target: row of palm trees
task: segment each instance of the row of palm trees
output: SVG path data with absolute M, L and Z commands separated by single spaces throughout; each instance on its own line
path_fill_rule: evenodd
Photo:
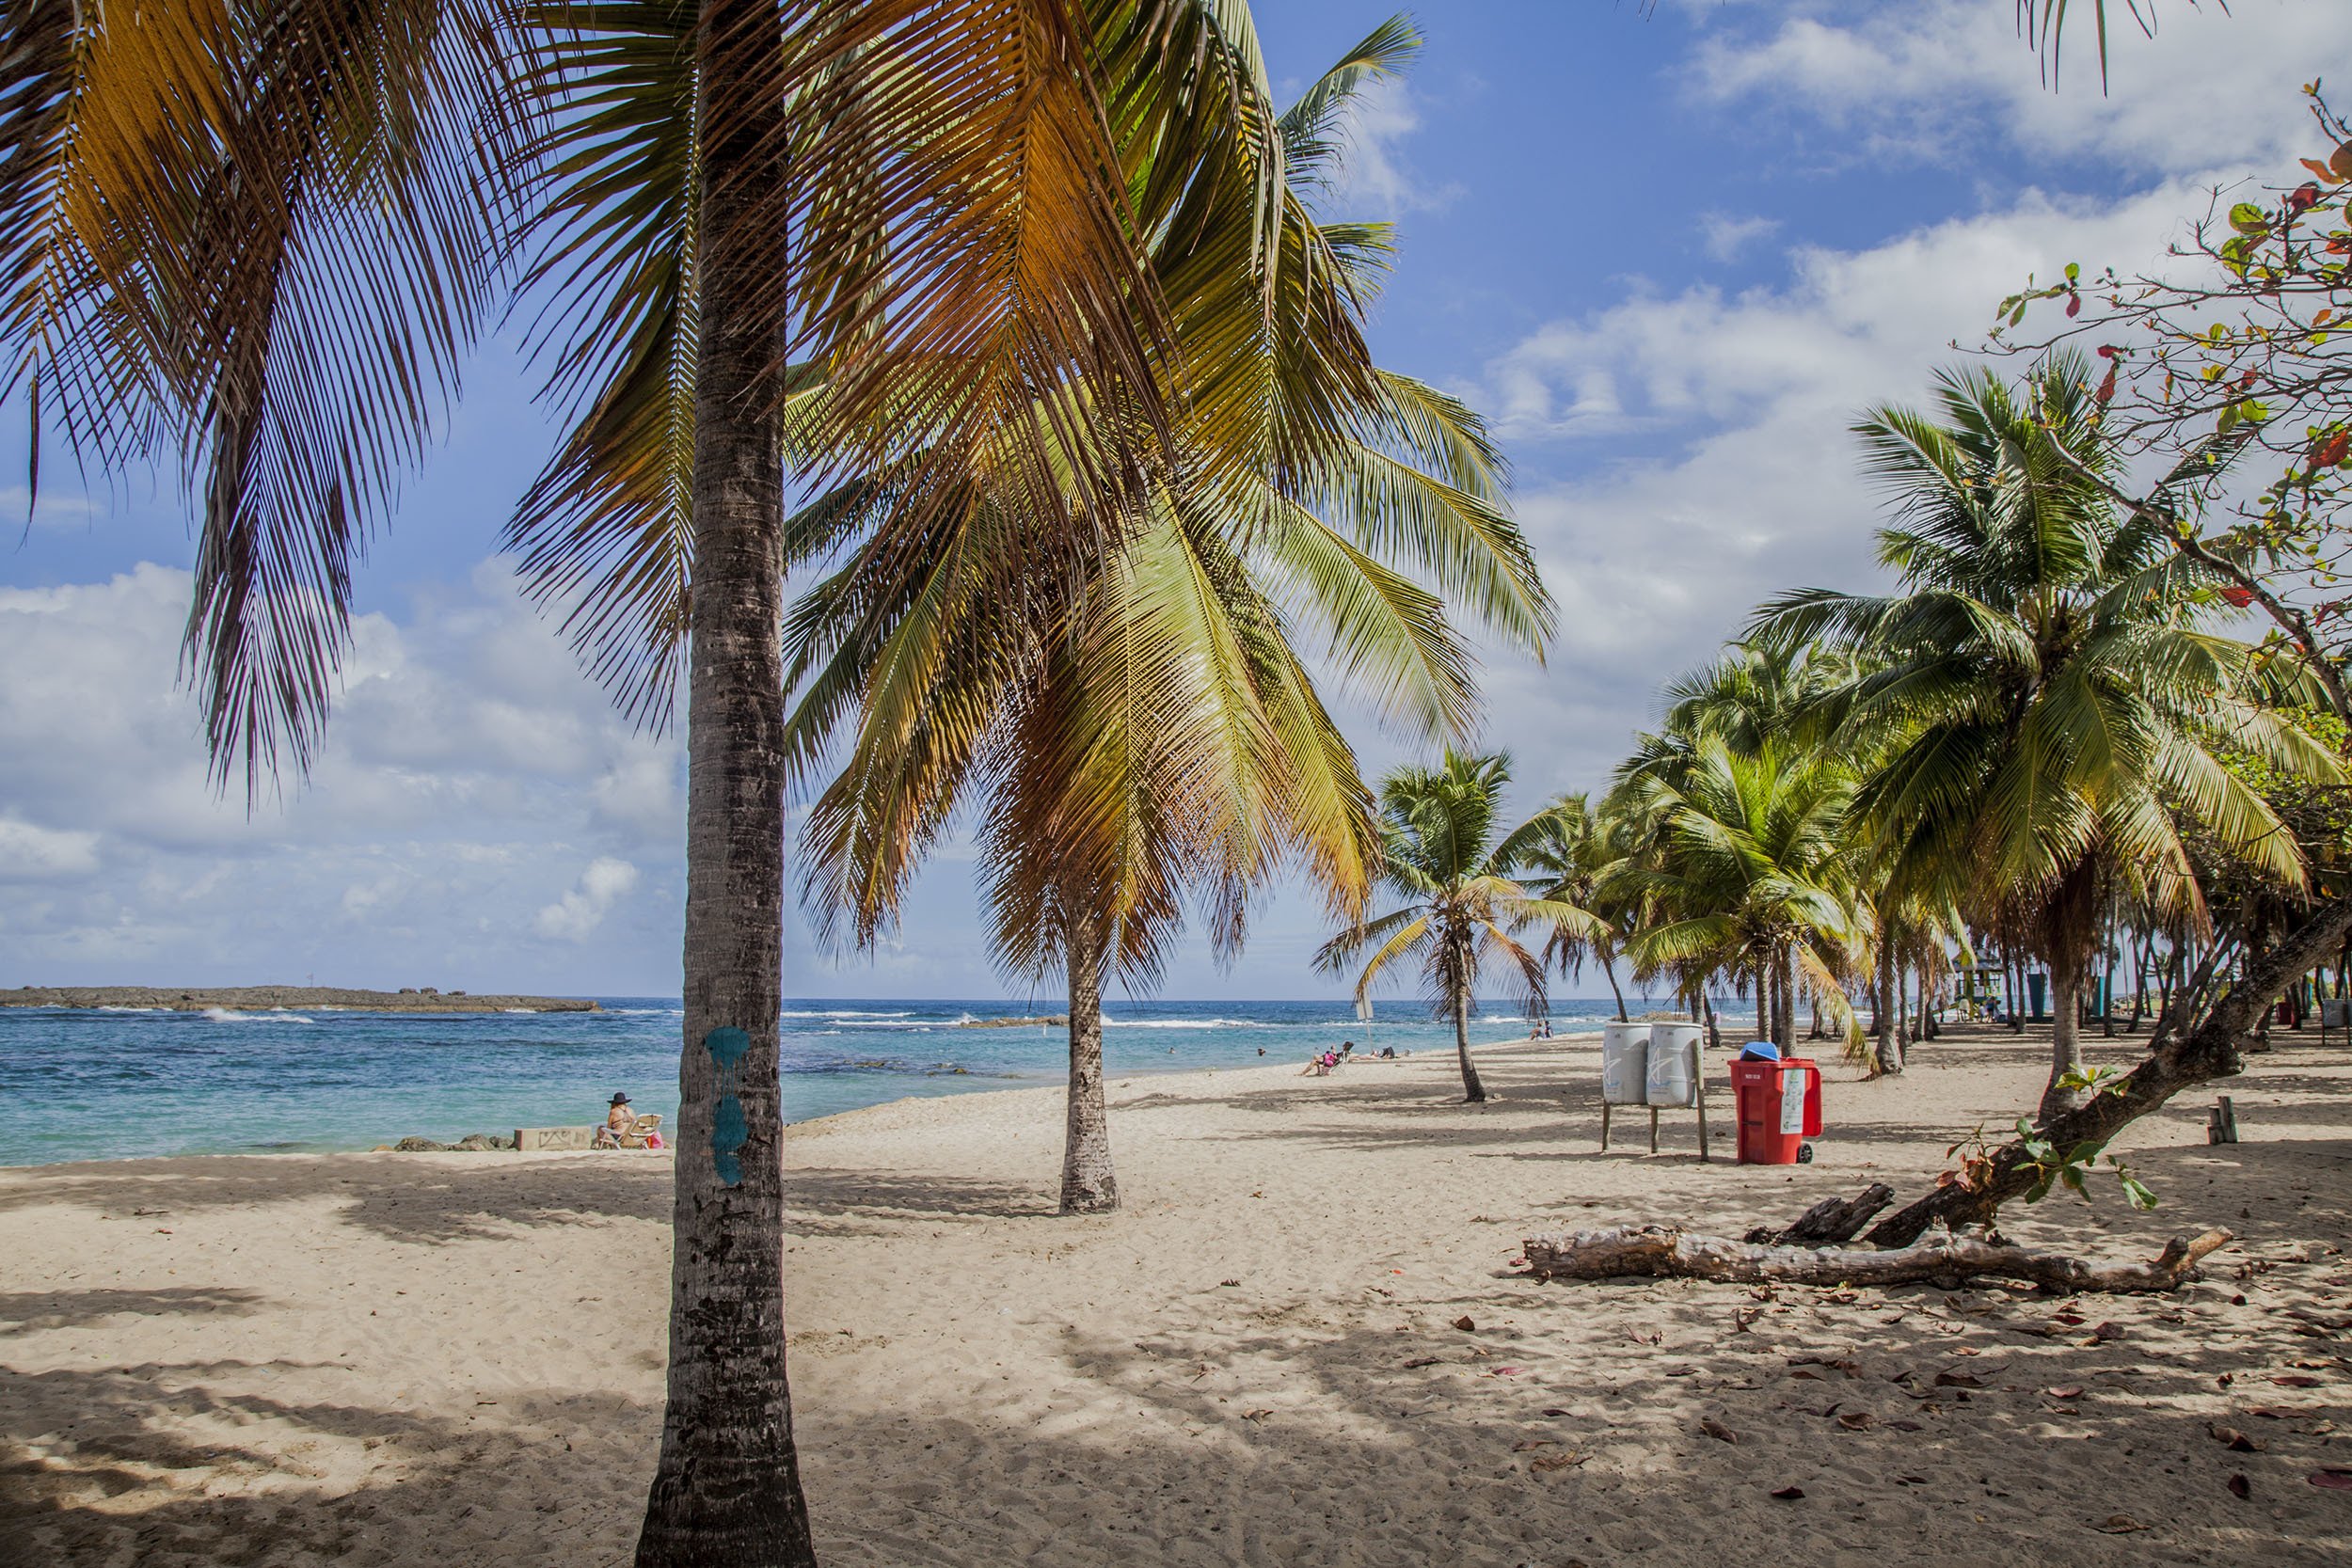
M 1880 408 L 1856 426 L 1867 472 L 1884 488 L 1893 519 L 1878 534 L 1878 559 L 1897 583 L 1880 595 L 1806 589 L 1774 597 L 1716 662 L 1673 682 L 1659 731 L 1641 736 L 1602 800 L 1565 796 L 1508 833 L 1496 832 L 1502 759 L 1449 757 L 1444 769 L 1393 774 L 1385 792 L 1390 883 L 1415 902 L 1398 914 L 1346 929 L 1324 950 L 1327 968 L 1360 967 L 1359 993 L 1417 941 L 1435 999 L 1459 1021 L 1486 954 L 1539 1005 L 1546 970 L 1527 942 L 1566 974 L 1597 961 L 1623 1006 L 1617 964 L 1645 984 L 1664 980 L 1700 1014 L 1724 989 L 1755 996 L 1758 1037 L 1791 1046 L 1801 999 L 1858 1062 L 1902 1070 L 1908 974 L 1923 998 L 1982 947 L 2047 965 L 2056 1023 L 2043 1120 L 2071 1106 L 2081 1088 L 2080 1004 L 2097 955 L 2123 928 L 2184 953 L 2251 906 L 2292 906 L 2306 894 L 2312 832 L 2280 815 L 2298 797 L 2344 783 L 2340 737 L 2320 716 L 2323 696 L 2287 658 L 2218 629 L 2233 608 L 2218 577 L 2180 554 L 2148 514 L 2111 503 L 2122 465 L 2085 360 L 2061 353 L 2011 387 L 1982 369 L 1944 374 L 1931 409 Z M 1870 997 L 1876 1040 L 1867 1038 L 1851 998 Z M 1465 1090 L 1483 1098 L 1464 1043 Z

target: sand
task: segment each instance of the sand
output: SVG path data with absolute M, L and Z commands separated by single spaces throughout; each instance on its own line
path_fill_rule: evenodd
M 1597 1150 L 1597 1050 L 1589 1039 L 1485 1049 L 1491 1104 L 1462 1106 L 1450 1058 L 1427 1055 L 1302 1080 L 1290 1068 L 1134 1078 L 1116 1085 L 1113 1128 L 1126 1210 L 1104 1218 L 1057 1219 L 1058 1094 L 1029 1090 L 899 1102 L 793 1129 L 789 1301 L 798 1429 L 820 1550 L 828 1564 L 1616 1564 L 2337 1563 L 2352 1549 L 2352 1493 L 2308 1483 L 2323 1465 L 2350 1466 L 2352 1118 L 2345 1047 L 2293 1036 L 2233 1085 L 2246 1143 L 2206 1147 L 2200 1101 L 2132 1130 L 2126 1153 L 2164 1207 L 2011 1210 L 2010 1234 L 2128 1252 L 2217 1223 L 2244 1238 L 2179 1296 L 2056 1301 L 2005 1289 L 1757 1292 L 1691 1282 L 1538 1286 L 1512 1274 L 1520 1237 L 1539 1229 L 1661 1219 L 1733 1233 L 1875 1177 L 1912 1188 L 1978 1120 L 1999 1126 L 2034 1098 L 2041 1046 L 2001 1036 L 1931 1046 L 1903 1079 L 1865 1085 L 1834 1069 L 1818 1162 L 1789 1170 L 1697 1163 L 1692 1117 L 1669 1115 L 1663 1152 Z M 492 1154 L 187 1159 L 0 1171 L 0 1560 L 72 1564 L 626 1562 L 658 1434 L 666 1282 L 666 1156 Z M 2128 1061 L 2130 1043 L 2091 1041 L 2094 1059 Z M 2241 1429 L 2258 1448 L 2233 1451 L 2211 1427 Z M 1715 1063 L 1718 1127 L 1731 1118 Z

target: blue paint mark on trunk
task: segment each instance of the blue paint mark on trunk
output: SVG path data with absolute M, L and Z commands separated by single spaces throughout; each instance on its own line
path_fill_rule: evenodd
M 749 1125 L 740 1101 L 734 1091 L 738 1070 L 752 1043 L 748 1033 L 739 1027 L 725 1026 L 709 1031 L 703 1042 L 717 1069 L 719 1095 L 712 1120 L 711 1148 L 714 1168 L 723 1184 L 730 1187 L 739 1184 L 743 1175 L 738 1154 L 749 1139 Z

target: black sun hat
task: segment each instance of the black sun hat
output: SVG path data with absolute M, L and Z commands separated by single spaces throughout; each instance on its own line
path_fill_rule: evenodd
M 613 1106 L 629 1103 L 629 1097 L 625 1093 L 615 1093 L 612 1097 L 611 1102 Z

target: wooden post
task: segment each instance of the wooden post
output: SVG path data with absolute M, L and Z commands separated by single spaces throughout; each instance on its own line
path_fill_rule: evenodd
M 2216 1117 L 2220 1135 L 2219 1142 L 2233 1145 L 2239 1143 L 2239 1132 L 2235 1117 L 2233 1098 L 2225 1095 L 2217 1097 Z
M 1649 1107 L 1649 1149 L 1652 1154 L 1658 1153 L 1659 1144 L 1658 1140 L 1659 1114 L 1658 1107 Z
M 1706 1093 L 1704 1079 L 1704 1050 L 1698 1053 L 1697 1070 L 1694 1075 L 1698 1132 L 1702 1163 L 1708 1163 L 1710 1159 L 1705 1104 Z
M 1604 1152 L 1608 1150 L 1610 1144 L 1610 1132 L 1612 1110 L 1611 1102 L 1604 1097 L 1603 1109 L 1603 1119 L 1601 1136 L 1601 1148 Z

